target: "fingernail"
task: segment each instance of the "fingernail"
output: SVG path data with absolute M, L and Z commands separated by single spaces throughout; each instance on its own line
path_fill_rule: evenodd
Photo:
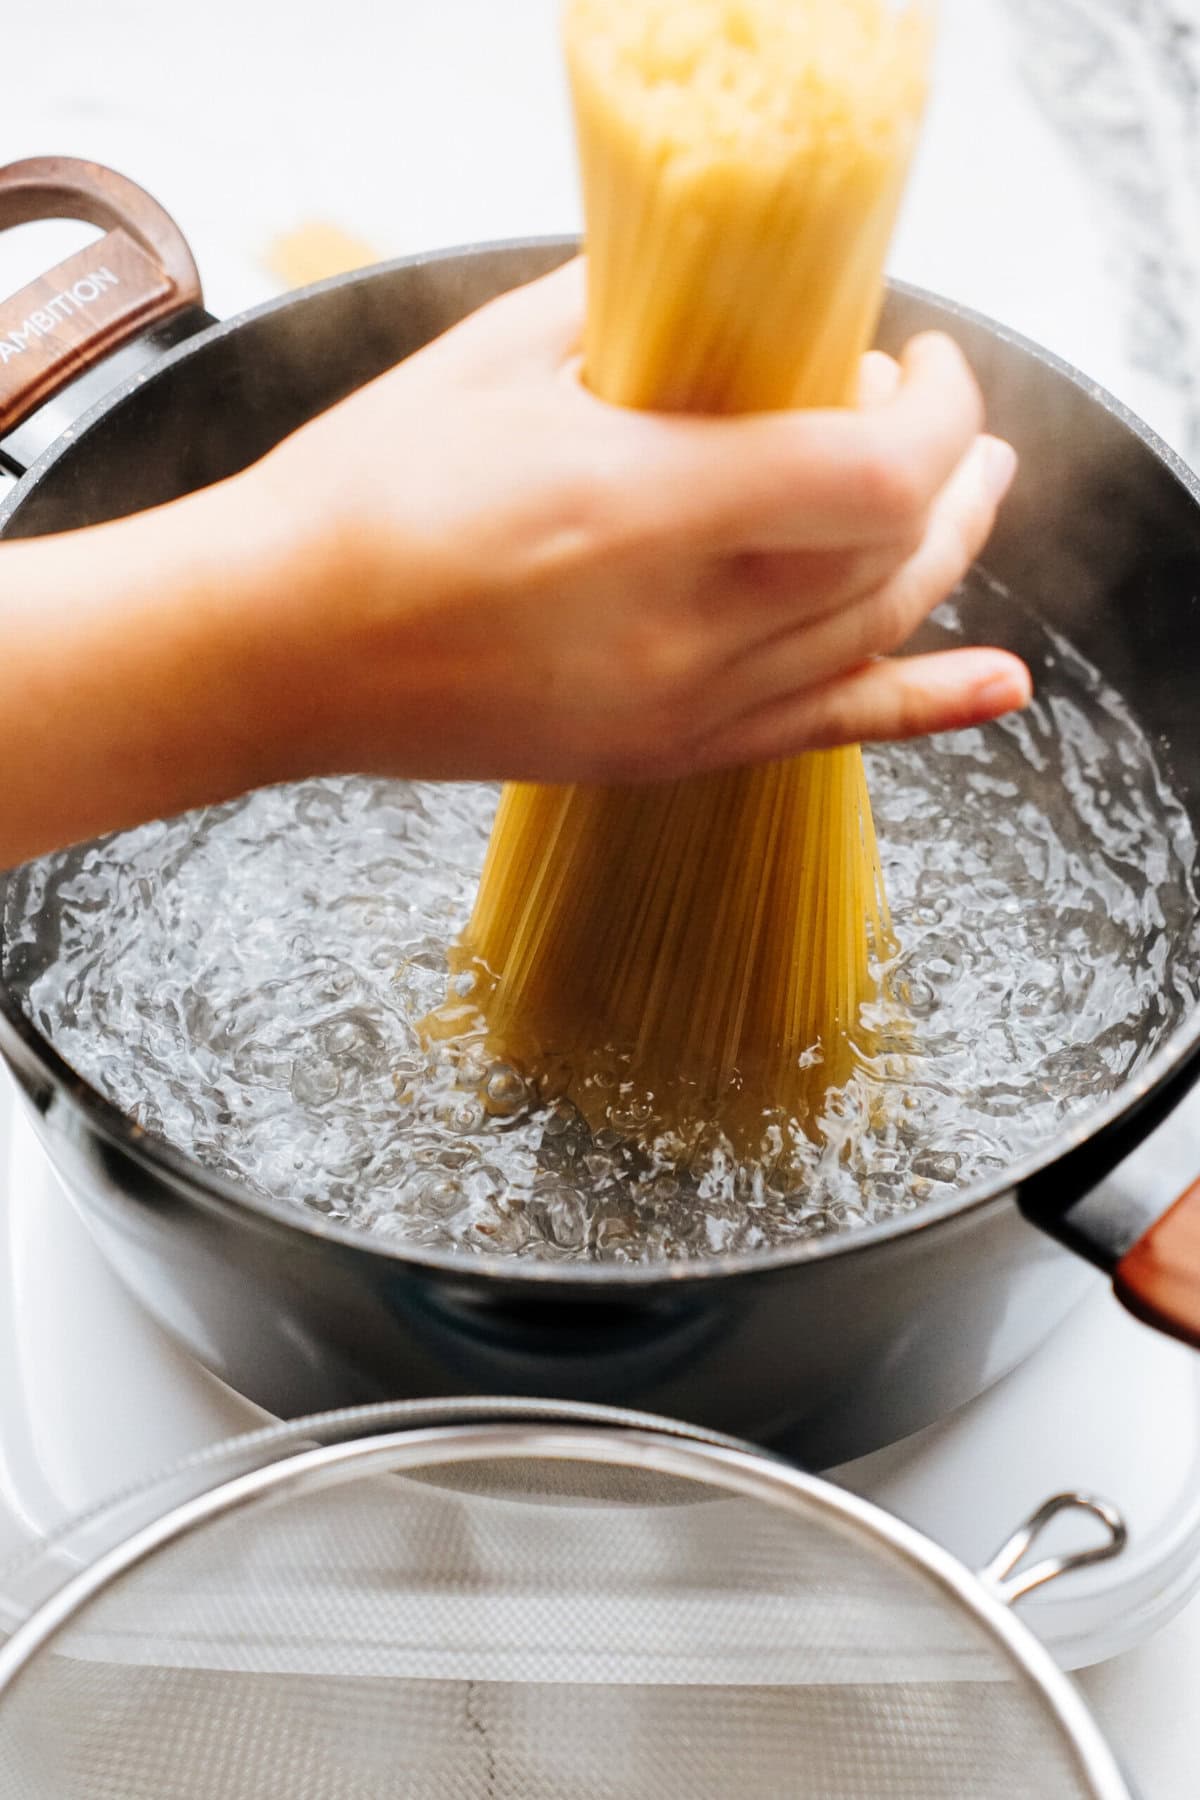
M 1002 439 L 986 436 L 981 441 L 983 460 L 983 476 L 990 500 L 997 505 L 1002 501 L 1012 485 L 1018 466 L 1018 455 L 1011 445 Z
M 972 701 L 981 713 L 996 717 L 1004 713 L 1025 709 L 1032 699 L 1032 683 L 1028 672 L 1022 669 L 1014 668 L 988 677 L 972 690 Z

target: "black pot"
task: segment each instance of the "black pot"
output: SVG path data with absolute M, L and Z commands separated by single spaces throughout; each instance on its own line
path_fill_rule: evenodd
M 496 1264 L 380 1243 L 242 1190 L 139 1131 L 68 1067 L 0 985 L 0 1047 L 32 1105 L 39 1132 L 89 1227 L 129 1287 L 208 1366 L 254 1400 L 285 1416 L 379 1398 L 510 1393 L 621 1403 L 777 1444 L 821 1466 L 901 1437 L 968 1399 L 1026 1356 L 1078 1301 L 1090 1277 L 1052 1238 L 1114 1275 L 1122 1299 L 1160 1327 L 1200 1344 L 1200 1197 L 1188 1196 L 1160 1220 L 1152 1200 L 1104 1179 L 1168 1114 L 1196 1077 L 1200 1016 L 1191 1015 L 1139 1073 L 1084 1121 L 999 1178 L 874 1229 L 778 1251 L 660 1269 Z M 548 240 L 436 254 L 337 279 L 220 325 L 202 313 L 193 265 L 170 221 L 139 191 L 90 165 L 46 163 L 0 170 L 0 227 L 43 213 L 90 217 L 117 232 L 0 309 L 0 346 L 39 312 L 50 324 L 0 365 L 0 461 L 23 477 L 0 511 L 0 535 L 28 537 L 130 513 L 228 475 L 492 296 L 559 263 L 574 246 Z M 978 316 L 908 288 L 892 289 L 881 340 L 893 348 L 921 327 L 948 328 L 965 348 L 986 391 L 992 425 L 1020 447 L 1024 474 L 988 553 L 989 570 L 1080 646 L 1132 703 L 1159 748 L 1176 791 L 1200 825 L 1200 756 L 1186 655 L 1200 616 L 1200 485 L 1134 418 L 1059 361 Z

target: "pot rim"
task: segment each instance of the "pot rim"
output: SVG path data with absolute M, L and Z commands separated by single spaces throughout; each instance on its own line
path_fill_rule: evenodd
M 336 1223 L 293 1203 L 272 1199 L 197 1163 L 165 1140 L 144 1131 L 73 1069 L 30 1020 L 0 975 L 0 1050 L 41 1113 L 61 1096 L 98 1138 L 207 1211 L 230 1216 L 269 1235 L 466 1281 L 480 1279 L 529 1290 L 676 1289 L 685 1284 L 777 1274 L 797 1265 L 846 1257 L 913 1237 L 1018 1198 L 1025 1185 L 1086 1148 L 1110 1170 L 1134 1150 L 1151 1128 L 1140 1121 L 1157 1091 L 1173 1077 L 1181 1084 L 1200 1075 L 1200 1005 L 1142 1067 L 1102 1103 L 995 1177 L 971 1184 L 961 1192 L 875 1224 L 785 1246 L 685 1261 L 641 1264 L 567 1264 L 407 1245 Z M 431 263 L 524 250 L 563 250 L 564 258 L 579 246 L 575 237 L 556 235 L 488 241 L 422 252 L 325 280 L 216 322 L 168 351 L 149 369 L 119 382 L 43 453 L 0 505 L 0 537 L 43 476 L 136 389 L 163 379 L 174 365 L 252 323 L 327 292 L 362 285 L 401 270 Z M 1065 379 L 1130 432 L 1200 508 L 1200 477 L 1150 427 L 1107 390 L 1052 352 L 982 313 L 912 284 L 892 280 L 888 288 L 984 331 Z

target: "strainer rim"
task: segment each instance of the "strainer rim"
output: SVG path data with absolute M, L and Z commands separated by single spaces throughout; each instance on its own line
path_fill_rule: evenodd
M 234 1513 L 288 1497 L 293 1498 L 376 1472 L 402 1473 L 414 1469 L 536 1457 L 551 1461 L 597 1463 L 721 1486 L 729 1493 L 786 1510 L 796 1517 L 816 1516 L 844 1537 L 877 1552 L 882 1544 L 893 1558 L 933 1583 L 949 1601 L 966 1609 L 1007 1657 L 1057 1727 L 1095 1800 L 1136 1800 L 1110 1748 L 1079 1693 L 1042 1644 L 976 1576 L 945 1549 L 873 1503 L 748 1446 L 691 1439 L 642 1428 L 505 1421 L 401 1429 L 302 1450 L 241 1473 L 172 1506 L 113 1545 L 68 1580 L 20 1625 L 0 1650 L 0 1712 L 21 1677 L 72 1622 L 123 1577 L 158 1553 Z

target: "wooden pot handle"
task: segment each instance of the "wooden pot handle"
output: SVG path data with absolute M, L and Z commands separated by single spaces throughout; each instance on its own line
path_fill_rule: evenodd
M 1117 1264 L 1113 1278 L 1114 1292 L 1127 1309 L 1146 1324 L 1200 1349 L 1200 1180 L 1138 1239 Z
M 80 160 L 52 157 L 27 160 L 0 167 L 0 230 L 41 219 L 68 218 L 100 226 L 107 234 L 0 304 L 0 439 L 66 384 L 148 326 L 202 301 L 200 278 L 185 238 L 168 214 L 143 190 L 111 169 Z

